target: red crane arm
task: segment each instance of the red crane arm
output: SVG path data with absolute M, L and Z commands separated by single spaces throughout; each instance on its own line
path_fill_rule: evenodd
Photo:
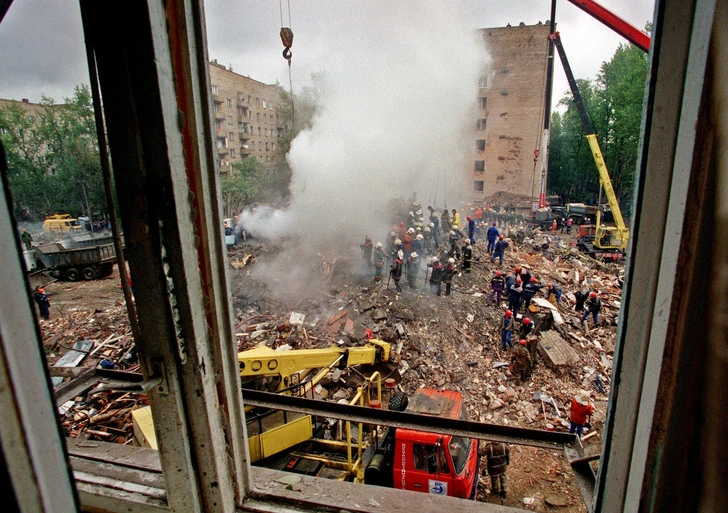
M 595 18 L 616 32 L 624 37 L 630 42 L 645 52 L 649 52 L 650 41 L 650 37 L 640 30 L 599 4 L 592 0 L 567 0 Z

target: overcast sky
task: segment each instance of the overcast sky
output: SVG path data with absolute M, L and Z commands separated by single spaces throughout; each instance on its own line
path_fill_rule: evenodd
M 78 2 L 74 0 L 15 0 L 0 27 L 0 98 L 38 102 L 43 94 L 59 101 L 72 95 L 74 86 L 88 83 Z M 282 47 L 279 36 L 281 25 L 281 3 L 270 0 L 209 0 L 205 3 L 208 28 L 209 57 L 239 73 L 266 83 L 279 82 L 288 88 L 288 67 L 281 55 Z M 346 21 L 363 4 L 356 1 L 334 0 L 290 0 L 290 22 L 287 3 L 283 2 L 284 25 L 292 27 L 294 34 L 292 70 L 294 90 L 307 85 L 312 71 L 325 70 L 329 56 L 366 44 L 373 45 L 368 51 L 378 52 L 376 43 L 352 40 Z M 610 59 L 622 38 L 565 0 L 559 0 L 556 19 L 565 49 L 577 78 L 595 78 L 603 61 Z M 550 17 L 551 0 L 470 0 L 450 2 L 451 7 L 472 23 L 472 29 L 543 22 Z M 602 0 L 601 4 L 641 29 L 653 16 L 654 0 Z M 558 62 L 555 73 L 554 104 L 568 87 Z M 422 2 L 403 2 L 407 18 L 407 3 L 413 11 L 423 6 Z M 431 35 L 432 46 L 438 44 L 437 35 Z M 351 60 L 352 69 L 358 62 Z

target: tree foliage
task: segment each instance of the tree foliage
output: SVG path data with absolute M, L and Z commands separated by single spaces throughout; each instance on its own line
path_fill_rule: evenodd
M 266 175 L 265 170 L 265 166 L 259 162 L 255 157 L 248 157 L 241 162 L 232 164 L 233 172 L 230 177 L 223 178 L 221 182 L 221 191 L 223 206 L 223 211 L 226 217 L 230 217 L 236 215 L 247 205 L 255 201 L 260 193 Z
M 610 61 L 604 62 L 595 82 L 576 80 L 588 114 L 593 124 L 616 192 L 624 212 L 630 205 L 635 176 L 647 72 L 647 55 L 633 45 L 620 45 Z M 599 178 L 572 95 L 568 94 L 559 103 L 567 108 L 563 113 L 555 112 L 552 117 L 552 124 L 549 160 L 549 193 L 561 195 L 566 201 L 584 201 L 597 200 L 599 193 Z
M 15 104 L 0 109 L 0 137 L 6 149 L 9 169 L 9 179 L 16 215 L 25 220 L 41 220 L 47 215 L 55 213 L 69 213 L 75 216 L 86 214 L 104 214 L 107 210 L 91 94 L 88 86 L 76 86 L 73 98 L 66 98 L 62 104 L 55 104 L 53 99 L 44 97 L 36 110 L 27 110 Z

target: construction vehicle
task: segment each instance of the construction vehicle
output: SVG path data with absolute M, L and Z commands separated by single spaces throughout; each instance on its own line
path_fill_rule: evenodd
M 43 230 L 49 232 L 63 233 L 68 232 L 81 232 L 84 228 L 80 222 L 76 218 L 72 218 L 69 214 L 59 214 L 55 215 L 51 215 L 46 217 L 43 224 Z
M 89 247 L 67 248 L 58 242 L 33 246 L 30 250 L 23 251 L 27 270 L 30 273 L 41 271 L 55 278 L 73 281 L 96 279 L 110 275 L 113 270 L 113 265 L 116 261 L 116 256 L 113 244 L 106 244 Z
M 610 258 L 621 257 L 629 242 L 629 231 L 624 222 L 621 211 L 592 123 L 588 116 L 573 74 L 561 42 L 559 32 L 554 32 L 548 36 L 553 42 L 559 54 L 586 136 L 587 141 L 591 150 L 599 175 L 600 185 L 600 200 L 597 204 L 601 204 L 601 192 L 603 188 L 610 210 L 599 212 L 595 217 L 595 234 L 580 238 L 576 247 L 590 255 Z M 613 222 L 609 221 L 606 215 L 607 212 L 611 214 Z
M 387 428 L 286 412 L 245 406 L 250 461 L 256 465 L 325 478 L 474 499 L 477 487 L 478 465 L 478 440 L 401 428 Z M 330 373 L 361 364 L 372 365 L 389 361 L 390 345 L 385 342 L 373 339 L 362 347 L 279 351 L 262 347 L 239 353 L 238 358 L 243 389 L 252 389 L 319 398 L 322 392 L 319 383 Z M 382 375 L 377 370 L 367 377 L 363 377 L 353 397 L 339 400 L 348 404 L 377 408 L 386 402 L 389 409 L 459 419 L 466 418 L 466 410 L 460 392 L 420 389 L 409 401 L 402 391 L 382 392 Z M 146 407 L 132 412 L 135 438 L 140 445 L 157 448 L 150 408 Z

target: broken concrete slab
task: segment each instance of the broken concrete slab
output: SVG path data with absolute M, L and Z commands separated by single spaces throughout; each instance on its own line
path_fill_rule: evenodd
M 576 364 L 579 360 L 579 355 L 556 331 L 549 331 L 542 334 L 538 347 L 543 357 L 547 364 L 553 367 L 563 367 Z

